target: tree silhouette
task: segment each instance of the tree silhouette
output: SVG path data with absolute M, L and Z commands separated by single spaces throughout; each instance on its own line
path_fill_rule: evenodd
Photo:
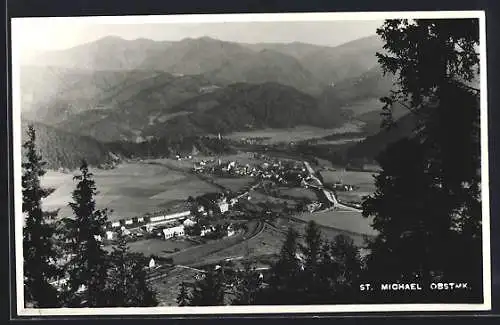
M 195 306 L 215 306 L 224 304 L 224 278 L 221 270 L 211 270 L 203 274 L 204 278 L 196 282 L 194 288 L 190 305 Z
M 268 304 L 293 304 L 302 298 L 297 296 L 296 294 L 301 287 L 301 284 L 299 280 L 299 273 L 301 269 L 301 263 L 299 259 L 299 253 L 298 240 L 299 234 L 295 229 L 290 228 L 287 233 L 285 241 L 281 249 L 278 260 L 272 267 L 270 271 L 270 276 L 268 282 L 268 287 L 259 294 L 258 301 L 259 303 Z
M 151 289 L 146 280 L 147 275 L 146 271 L 147 259 L 143 254 L 130 252 L 124 235 L 119 231 L 118 238 L 118 243 L 114 246 L 113 251 L 110 255 L 110 267 L 108 277 L 106 292 L 108 295 L 108 302 L 105 304 L 112 307 L 150 307 L 155 306 L 159 303 L 157 302 L 155 292 Z
M 233 305 L 251 305 L 256 303 L 262 282 L 257 272 L 254 267 L 252 267 L 250 263 L 244 263 L 244 269 L 238 272 L 237 277 L 238 280 L 237 285 L 237 289 L 236 298 L 232 302 Z
M 107 254 L 102 247 L 101 239 L 104 237 L 104 227 L 107 221 L 107 210 L 97 210 L 94 197 L 97 193 L 95 182 L 92 173 L 90 173 L 86 161 L 82 161 L 80 169 L 81 174 L 73 177 L 78 181 L 76 188 L 72 193 L 73 202 L 68 203 L 74 212 L 74 218 L 73 222 L 68 223 L 68 237 L 70 252 L 70 257 L 67 266 L 69 274 L 69 305 L 86 306 L 93 307 L 105 305 L 107 297 L 103 293 L 106 286 L 107 271 L 109 266 Z
M 376 53 L 385 72 L 394 74 L 397 79 L 393 92 L 383 99 L 386 127 L 393 124 L 391 108 L 396 101 L 406 107 L 418 118 L 418 126 L 411 137 L 389 146 L 377 159 L 383 170 L 376 178 L 377 192 L 363 203 L 364 216 L 374 216 L 374 227 L 380 234 L 368 245 L 372 252 L 367 261 L 371 276 L 378 278 L 404 279 L 408 280 L 418 278 L 425 281 L 437 279 L 457 280 L 461 278 L 475 284 L 472 296 L 481 291 L 481 243 L 480 173 L 479 128 L 479 90 L 473 86 L 479 70 L 479 57 L 476 51 L 479 44 L 478 19 L 423 20 L 388 20 L 377 32 L 385 42 L 385 54 Z
M 60 271 L 56 264 L 58 256 L 54 241 L 54 235 L 56 230 L 52 221 L 58 212 L 46 212 L 42 210 L 41 200 L 49 195 L 49 191 L 41 186 L 40 179 L 45 173 L 44 167 L 45 163 L 37 152 L 35 143 L 36 137 L 34 128 L 30 125 L 27 132 L 28 138 L 22 147 L 26 150 L 25 159 L 22 164 L 23 171 L 22 180 L 22 191 L 23 199 L 22 210 L 25 217 L 25 224 L 23 230 L 24 283 L 25 306 L 28 302 L 39 308 L 55 307 L 59 305 L 57 290 L 49 283 L 60 275 Z
M 187 286 L 185 282 L 182 282 L 179 287 L 179 293 L 177 297 L 177 302 L 178 306 L 189 306 L 191 303 L 191 296 L 188 291 Z

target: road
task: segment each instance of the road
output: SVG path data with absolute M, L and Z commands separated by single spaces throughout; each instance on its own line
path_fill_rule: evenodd
M 304 160 L 304 165 L 314 183 L 314 184 L 309 183 L 306 185 L 313 187 L 317 188 L 317 189 L 322 191 L 326 198 L 333 204 L 334 208 L 339 208 L 350 211 L 358 212 L 362 212 L 362 210 L 351 207 L 343 204 L 338 201 L 335 195 L 335 193 L 325 188 L 324 187 L 321 181 L 316 177 L 314 169 L 310 166 L 309 162 L 305 161 Z

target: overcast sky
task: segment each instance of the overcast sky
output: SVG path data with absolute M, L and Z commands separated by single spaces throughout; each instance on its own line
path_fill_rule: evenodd
M 209 23 L 115 24 L 91 23 L 76 19 L 62 21 L 49 18 L 23 18 L 13 23 L 12 34 L 13 42 L 24 51 L 52 50 L 69 48 L 84 43 L 90 42 L 106 36 L 119 36 L 126 39 L 147 38 L 155 40 L 169 40 L 174 41 L 189 37 L 193 38 L 207 36 L 222 40 L 248 43 L 269 42 L 279 42 L 284 43 L 297 41 L 307 43 L 333 46 L 365 36 L 374 35 L 377 27 L 382 24 L 383 20 L 361 21 L 316 21 L 274 22 L 243 22 Z

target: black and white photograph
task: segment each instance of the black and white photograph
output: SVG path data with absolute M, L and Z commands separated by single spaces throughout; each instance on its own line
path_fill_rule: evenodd
M 12 117 L 14 158 L 16 282 L 16 298 L 18 315 L 93 315 L 310 313 L 394 311 L 490 311 L 491 295 L 487 126 L 485 19 L 483 11 L 435 12 L 249 14 L 12 18 Z

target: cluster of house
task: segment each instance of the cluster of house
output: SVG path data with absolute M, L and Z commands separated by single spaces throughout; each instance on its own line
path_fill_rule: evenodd
M 251 137 L 249 138 L 243 137 L 239 139 L 240 143 L 252 145 L 259 144 L 261 144 L 265 141 L 271 139 L 270 137 Z
M 196 223 L 193 219 L 192 212 L 188 210 L 170 214 L 149 215 L 118 220 L 113 222 L 109 222 L 106 226 L 106 240 L 115 240 L 118 230 L 126 236 L 132 235 L 142 237 L 142 231 L 149 233 L 156 233 L 163 234 L 164 239 L 167 239 L 178 236 L 185 236 L 185 228 L 194 226 Z M 213 215 L 215 207 L 223 214 L 229 211 L 230 207 L 236 204 L 238 200 L 238 197 L 228 198 L 225 194 L 219 193 L 209 193 L 197 198 L 196 205 L 197 211 L 203 216 Z M 201 231 L 201 236 L 204 236 L 212 231 L 213 227 L 206 227 Z M 234 231 L 230 226 L 228 229 L 228 236 L 234 235 Z M 102 237 L 97 239 L 101 241 Z
M 193 171 L 199 173 L 213 174 L 223 176 L 228 176 L 241 177 L 246 176 L 259 178 L 265 180 L 272 180 L 279 183 L 286 184 L 299 185 L 302 179 L 307 176 L 307 172 L 301 163 L 292 161 L 275 159 L 273 160 L 264 161 L 263 163 L 250 165 L 251 164 L 241 164 L 236 161 L 221 161 L 220 158 L 217 162 L 213 161 L 203 161 L 194 164 Z
M 317 210 L 321 209 L 322 205 L 321 202 L 315 201 L 314 202 L 308 203 L 306 206 L 307 211 L 312 213 L 313 212 L 317 211 Z
M 351 191 L 355 190 L 355 187 L 353 185 L 345 184 L 338 182 L 337 182 L 332 185 L 332 187 L 333 189 L 339 191 Z
M 204 94 L 213 92 L 221 87 L 217 86 L 218 85 L 211 85 L 209 86 L 200 87 L 199 92 L 199 93 Z

